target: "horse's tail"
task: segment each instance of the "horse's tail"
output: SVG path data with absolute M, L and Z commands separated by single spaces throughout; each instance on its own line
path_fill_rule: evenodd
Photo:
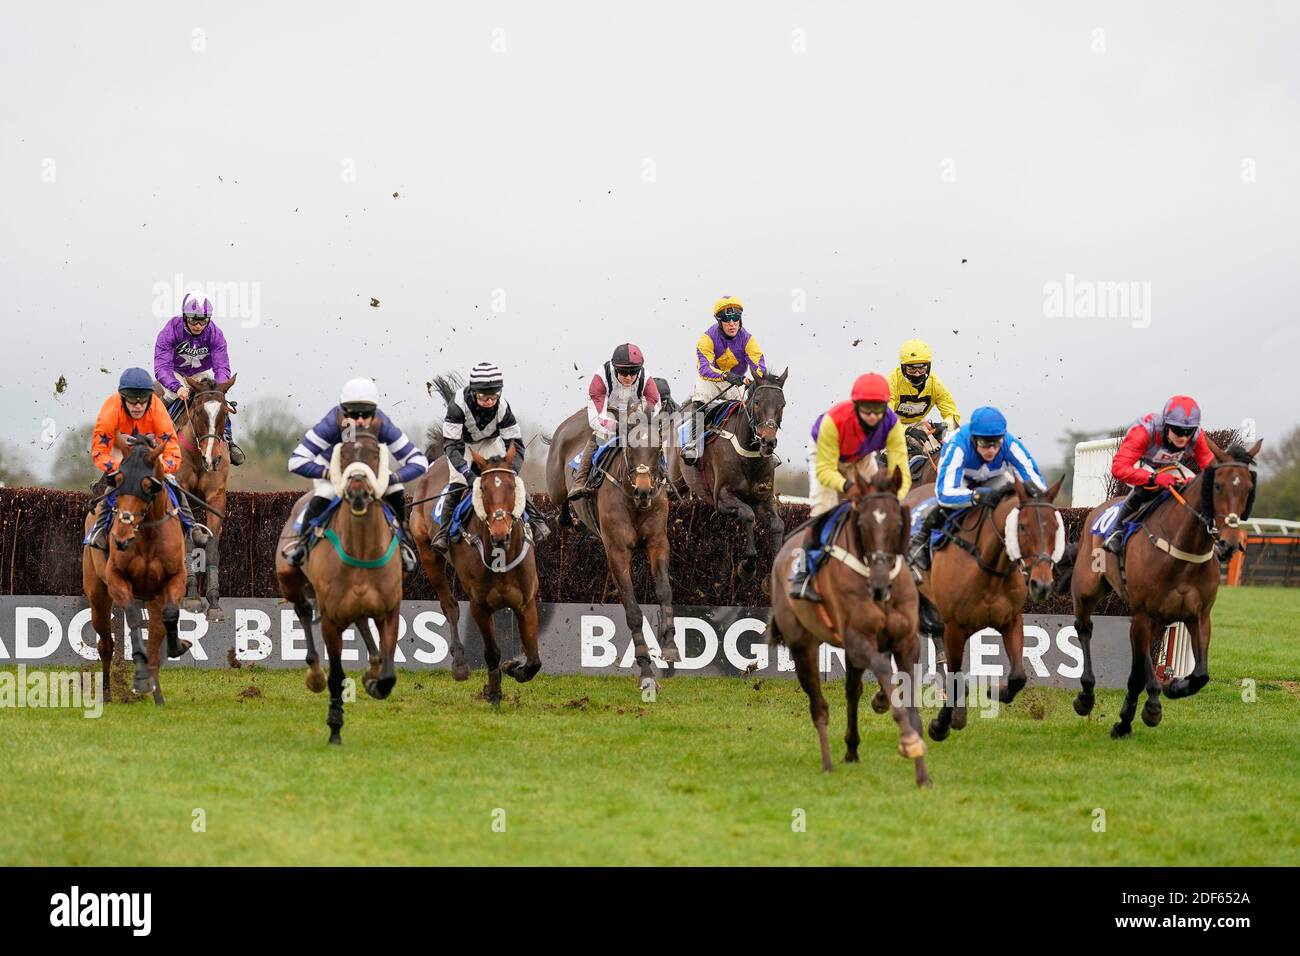
M 551 446 L 553 442 L 553 434 L 547 434 L 539 431 L 535 437 L 539 439 L 545 446 Z
M 1062 559 L 1057 565 L 1053 583 L 1053 594 L 1064 595 L 1069 590 L 1072 573 L 1079 549 L 1079 541 L 1067 543 Z
M 454 401 L 455 396 L 465 385 L 464 378 L 458 373 L 453 372 L 442 375 L 437 375 L 427 384 L 431 396 L 435 390 L 447 406 Z
M 786 643 L 778 625 L 774 607 L 770 610 L 767 631 L 767 642 L 769 646 L 774 646 L 785 645 Z

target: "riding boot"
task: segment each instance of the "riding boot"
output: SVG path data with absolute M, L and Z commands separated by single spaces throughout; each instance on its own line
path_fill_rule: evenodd
M 229 460 L 232 466 L 239 466 L 243 464 L 245 460 L 245 456 L 242 450 L 234 443 L 232 435 L 232 428 L 229 416 L 227 416 L 224 428 L 224 438 L 229 450 Z
M 173 476 L 168 476 L 166 480 L 176 489 L 178 502 L 178 509 L 184 520 L 191 525 L 189 536 L 192 543 L 197 546 L 205 546 L 210 539 L 209 532 L 195 521 L 194 515 L 188 497 L 180 488 L 178 483 Z
M 697 413 L 702 414 L 700 405 L 694 402 L 690 402 L 680 410 L 686 417 L 684 426 L 687 434 L 682 440 L 680 451 L 681 460 L 685 465 L 696 466 L 699 459 L 699 441 L 695 427 L 696 423 Z
M 301 520 L 301 529 L 297 536 L 282 552 L 290 565 L 294 567 L 300 567 L 306 557 L 309 539 L 313 531 L 311 522 L 323 512 L 329 503 L 329 499 L 315 495 L 310 499 Z
M 804 600 L 814 603 L 824 603 L 822 598 L 816 591 L 813 586 L 809 571 L 809 564 L 806 550 L 801 548 L 794 552 L 788 583 L 788 595 L 791 599 Z
M 404 570 L 408 572 L 415 570 L 418 563 L 417 555 L 411 544 L 412 537 L 407 524 L 407 509 L 404 491 L 398 490 L 387 494 L 383 500 L 394 513 L 395 532 L 399 538 L 399 546 Z
M 525 507 L 525 517 L 530 527 L 535 545 L 539 544 L 550 535 L 550 529 L 547 520 L 536 508 L 530 498 Z
M 468 485 L 456 483 L 450 486 L 446 494 L 443 505 L 443 517 L 431 542 L 432 549 L 444 558 L 448 557 L 450 545 L 450 529 L 456 509 L 468 490 Z
M 932 532 L 941 525 L 946 516 L 942 508 L 936 503 L 927 513 L 922 522 L 913 531 L 908 552 L 908 563 L 916 583 L 921 583 L 923 579 L 922 572 L 930 569 L 930 539 Z
M 590 476 L 592 468 L 594 455 L 598 448 L 597 438 L 593 432 L 580 454 L 579 469 L 575 477 L 574 486 L 568 493 L 567 498 L 570 501 L 580 500 L 590 495 L 595 490 L 590 485 Z
M 1122 501 L 1110 533 L 1103 544 L 1104 549 L 1118 557 L 1122 555 L 1125 532 L 1125 524 L 1128 518 L 1136 512 L 1147 496 L 1139 497 L 1140 489 L 1134 488 Z
M 108 553 L 107 539 L 106 535 L 112 519 L 112 509 L 106 496 L 99 504 L 99 511 L 87 541 L 86 545 Z

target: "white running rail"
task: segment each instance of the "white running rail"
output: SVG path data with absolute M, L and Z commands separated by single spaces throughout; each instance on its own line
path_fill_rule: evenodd
M 1111 475 L 1110 471 L 1112 461 L 1121 441 L 1121 436 L 1080 442 L 1075 447 L 1072 507 L 1092 507 L 1106 501 Z

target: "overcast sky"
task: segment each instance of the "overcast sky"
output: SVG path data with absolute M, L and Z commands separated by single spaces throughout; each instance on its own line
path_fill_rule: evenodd
M 1 435 L 45 471 L 44 422 L 70 428 L 92 417 L 125 365 L 151 366 L 161 283 L 238 283 L 248 315 L 219 315 L 239 378 L 233 398 L 286 394 L 306 420 L 322 415 L 348 376 L 373 375 L 399 422 L 426 421 L 440 410 L 423 387 L 430 375 L 491 359 L 504 368 L 507 395 L 520 415 L 554 426 L 583 402 L 585 377 L 622 341 L 635 341 L 681 399 L 693 386 L 693 350 L 718 295 L 737 294 L 772 367 L 791 367 L 783 443 L 802 452 L 811 422 L 865 370 L 889 371 L 903 339 L 924 336 L 966 416 L 978 404 L 997 403 L 1043 462 L 1059 461 L 1055 438 L 1067 427 L 1102 428 L 1156 408 L 1174 391 L 1197 396 L 1214 426 L 1253 416 L 1266 440 L 1297 424 L 1297 231 L 1300 220 L 1300 4 L 1050 4 L 654 3 L 5 4 L 0 14 Z M 1050 285 L 1124 282 L 1138 291 L 1123 316 L 1052 315 Z

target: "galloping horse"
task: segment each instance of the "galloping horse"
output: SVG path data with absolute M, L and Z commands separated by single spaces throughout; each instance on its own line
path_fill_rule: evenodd
M 314 593 L 319 610 L 321 630 L 329 660 L 329 744 L 340 744 L 343 721 L 343 689 L 342 640 L 344 631 L 354 625 L 367 646 L 370 667 L 361 680 L 367 693 L 375 699 L 387 699 L 396 681 L 394 658 L 399 630 L 403 572 L 396 538 L 380 501 L 387 488 L 389 473 L 388 450 L 379 444 L 377 424 L 365 430 L 350 422 L 344 428 L 344 441 L 335 447 L 329 476 L 341 499 L 325 521 L 324 541 L 317 542 L 300 568 L 292 567 L 277 547 L 276 572 L 283 598 L 293 605 L 307 640 L 307 689 L 318 693 L 327 685 L 316 648 L 309 597 Z M 281 540 L 296 535 L 295 524 L 300 520 L 312 493 L 298 498 L 282 531 Z M 367 624 L 374 625 L 379 635 L 378 648 Z
M 461 537 L 450 545 L 450 564 L 468 594 L 471 614 L 483 638 L 489 681 L 487 691 L 492 708 L 500 707 L 502 671 L 522 683 L 531 680 L 541 668 L 538 643 L 538 576 L 532 538 L 524 512 L 528 492 L 513 467 L 517 447 L 513 442 L 505 456 L 485 460 L 470 450 L 479 475 L 473 485 L 471 514 L 464 526 Z M 448 562 L 430 546 L 437 529 L 430 513 L 435 506 L 413 507 L 410 522 L 424 570 L 436 592 L 444 614 L 452 626 L 451 645 L 453 677 L 460 682 L 470 676 L 460 632 L 460 609 L 449 582 Z M 507 607 L 514 612 L 527 661 L 510 660 L 503 665 L 493 626 L 493 612 Z M 445 456 L 433 462 L 427 472 L 409 486 L 413 501 L 434 500 L 448 483 L 449 464 Z
M 816 580 L 824 604 L 789 598 L 785 585 L 795 549 L 812 547 L 809 529 L 792 535 L 778 551 L 771 574 L 772 607 L 768 633 L 769 644 L 785 644 L 790 650 L 801 685 L 809 698 L 811 718 L 818 733 L 824 772 L 833 770 L 827 733 L 828 707 L 822 694 L 818 663 L 820 645 L 827 642 L 845 650 L 847 715 L 845 762 L 858 762 L 858 708 L 865 669 L 871 669 L 879 685 L 871 705 L 878 714 L 890 709 L 899 728 L 899 755 L 914 760 L 917 786 L 931 785 L 924 761 L 926 748 L 915 703 L 919 686 L 918 597 L 905 561 L 910 533 L 910 512 L 897 498 L 903 475 L 896 467 L 891 477 L 881 470 L 874 473 L 869 485 L 859 475 L 849 505 L 850 512 L 835 534 L 826 562 Z M 903 678 L 904 706 L 890 700 L 891 656 Z
M 108 554 L 87 545 L 82 552 L 83 590 L 89 602 L 103 668 L 105 700 L 112 694 L 109 674 L 114 645 L 111 624 L 112 607 L 123 608 L 135 667 L 133 688 L 138 695 L 152 691 L 156 706 L 165 704 L 158 677 L 161 660 L 160 648 L 165 633 L 169 657 L 181 657 L 187 645 L 179 639 L 179 603 L 185 587 L 185 537 L 177 511 L 169 505 L 160 458 L 165 446 L 151 435 L 137 437 L 118 434 L 116 441 L 124 456 L 112 486 L 117 490 L 113 518 L 107 534 Z M 141 643 L 142 618 L 141 606 L 148 604 L 148 650 Z M 87 516 L 84 532 L 88 533 L 96 518 L 96 511 Z
M 774 492 L 775 452 L 785 403 L 784 387 L 789 369 L 778 375 L 749 380 L 742 406 L 743 414 L 735 416 L 733 430 L 719 430 L 717 439 L 702 446 L 697 466 L 691 467 L 682 463 L 679 443 L 673 442 L 669 452 L 669 476 L 675 487 L 714 504 L 719 513 L 738 519 L 744 528 L 746 544 L 738 569 L 741 578 L 752 578 L 756 570 L 758 557 L 755 536 L 756 515 L 762 515 L 778 542 L 786 528 L 776 509 Z
M 1052 590 L 1053 570 L 1065 551 L 1063 520 L 1053 502 L 1064 479 L 1060 479 L 1043 493 L 1016 478 L 1006 491 L 1015 490 L 991 505 L 975 505 L 961 514 L 949 545 L 933 555 L 931 570 L 925 574 L 920 593 L 935 605 L 944 623 L 944 642 L 948 669 L 956 678 L 961 674 L 965 646 L 970 636 L 989 626 L 1001 634 L 1010 669 L 1007 680 L 998 690 L 998 700 L 1010 704 L 1027 681 L 1023 657 L 1023 606 L 1027 595 L 1042 601 Z M 929 724 L 930 737 L 938 742 L 947 738 L 950 729 L 963 730 L 967 719 L 964 694 L 948 694 L 939 715 Z M 910 507 L 935 495 L 934 485 L 914 488 L 906 500 Z
M 1161 692 L 1174 699 L 1195 694 L 1208 682 L 1208 647 L 1211 635 L 1211 613 L 1220 581 L 1220 562 L 1244 547 L 1245 530 L 1240 523 L 1249 517 L 1256 486 L 1254 461 L 1263 443 L 1259 440 L 1248 450 L 1235 445 L 1226 452 L 1207 439 L 1216 461 L 1180 489 L 1152 507 L 1141 519 L 1140 530 L 1126 542 L 1122 569 L 1101 546 L 1102 538 L 1090 532 L 1096 518 L 1122 499 L 1115 498 L 1089 512 L 1082 539 L 1090 544 L 1084 561 L 1076 557 L 1070 578 L 1076 626 L 1084 654 L 1083 686 L 1074 703 L 1075 712 L 1084 717 L 1093 710 L 1095 679 L 1091 660 L 1092 612 L 1109 588 L 1121 594 L 1130 606 L 1131 665 L 1125 699 L 1111 733 L 1112 739 L 1130 735 L 1138 696 L 1145 685 L 1148 697 L 1142 712 L 1143 723 L 1152 728 L 1162 721 Z M 1196 663 L 1191 674 L 1160 684 L 1151 656 L 1151 644 L 1170 624 L 1186 625 Z
M 619 445 L 593 466 L 593 474 L 598 472 L 605 477 L 594 495 L 571 505 L 567 496 L 575 475 L 568 463 L 585 445 L 591 432 L 585 409 L 574 413 L 557 428 L 551 439 L 546 469 L 549 496 L 559 511 L 560 526 L 572 526 L 574 509 L 580 521 L 603 540 L 610 575 L 616 581 L 633 640 L 642 691 L 658 686 L 643 634 L 643 614 L 637 601 L 631 575 L 632 550 L 643 546 L 654 577 L 660 612 L 659 642 L 662 660 L 673 663 L 682 660 L 675 641 L 667 530 L 668 504 L 660 438 L 663 417 L 647 420 L 642 404 L 631 404 L 619 417 Z
M 183 451 L 182 464 L 177 477 L 181 487 L 204 503 L 194 502 L 194 519 L 205 525 L 211 533 L 205 548 L 204 576 L 208 620 L 215 623 L 226 620 L 225 612 L 219 605 L 219 542 L 226 511 L 226 494 L 230 466 L 228 449 L 224 436 L 227 417 L 231 411 L 225 395 L 234 384 L 237 376 L 233 374 L 228 381 L 218 382 L 196 377 L 185 377 L 190 391 L 182 421 L 177 423 L 179 443 Z M 183 608 L 197 612 L 204 610 L 204 602 L 199 596 L 199 577 L 191 562 L 187 561 L 187 586 Z

